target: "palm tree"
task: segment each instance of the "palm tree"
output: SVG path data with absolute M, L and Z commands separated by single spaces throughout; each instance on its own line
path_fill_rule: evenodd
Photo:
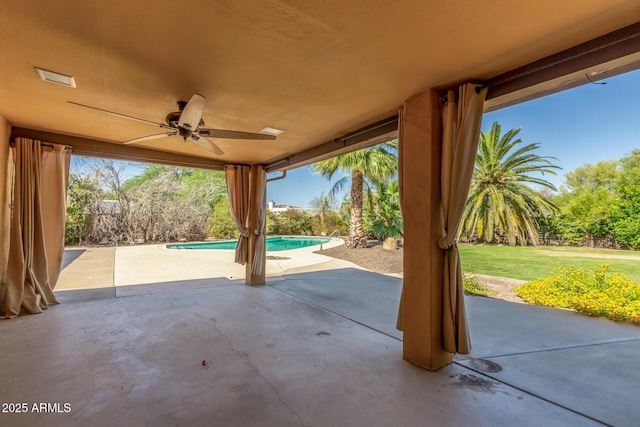
M 550 161 L 553 157 L 536 155 L 533 151 L 540 147 L 540 143 L 533 143 L 521 146 L 522 140 L 517 138 L 520 128 L 512 129 L 501 136 L 501 125 L 495 121 L 486 134 L 481 132 L 475 166 L 468 198 L 461 222 L 460 233 L 468 237 L 477 236 L 478 240 L 491 243 L 496 236 L 505 237 L 511 246 L 518 244 L 524 245 L 528 243 L 535 245 L 539 243 L 538 220 L 548 217 L 558 210 L 557 206 L 539 192 L 532 188 L 527 184 L 536 184 L 557 192 L 556 186 L 541 178 L 529 175 L 533 173 L 556 175 L 555 170 L 562 169 Z
M 339 171 L 346 176 L 335 182 L 330 194 L 335 195 L 341 191 L 347 183 L 351 182 L 351 201 L 349 235 L 347 242 L 347 248 L 366 248 L 366 238 L 363 225 L 363 199 L 364 187 L 374 183 L 383 182 L 393 176 L 397 171 L 397 141 L 391 141 L 380 145 L 348 153 L 315 163 L 312 167 L 314 171 L 331 180 L 335 173 Z
M 403 223 L 400 209 L 399 184 L 397 180 L 393 180 L 385 183 L 376 184 L 375 193 L 369 194 L 369 206 L 368 213 L 369 225 L 373 233 L 383 240 L 388 237 L 399 238 L 403 236 Z

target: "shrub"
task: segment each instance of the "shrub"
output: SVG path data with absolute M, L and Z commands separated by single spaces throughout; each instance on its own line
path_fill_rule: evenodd
M 207 228 L 208 236 L 215 239 L 235 239 L 239 237 L 239 232 L 236 226 L 231 213 L 229 201 L 227 197 L 221 197 L 218 202 L 214 203 L 213 210 L 208 220 Z
M 579 269 L 573 267 L 556 269 L 554 276 L 530 282 L 515 288 L 516 293 L 528 302 L 533 304 L 559 308 L 568 308 L 591 316 L 604 317 L 617 321 L 627 321 L 640 324 L 640 283 L 631 281 L 625 274 L 610 272 L 610 265 L 605 264 L 598 267 L 595 271 Z
M 329 235 L 337 229 L 341 236 L 348 234 L 348 223 L 346 224 L 343 223 L 340 216 L 334 212 L 329 212 L 325 214 L 323 221 L 321 219 L 320 215 L 316 215 L 312 217 L 312 235 L 319 236 L 324 234 Z
M 201 240 L 207 236 L 207 221 L 212 211 L 212 203 L 225 195 L 224 175 L 219 172 L 146 165 L 142 174 L 125 180 L 125 173 L 128 166 L 121 162 L 98 160 L 89 164 L 84 164 L 74 156 L 70 174 L 67 204 L 66 244 L 94 244 L 123 245 L 141 242 L 164 242 L 184 240 Z M 88 171 L 73 171 L 88 166 Z
M 481 283 L 480 282 L 477 277 L 469 274 L 463 273 L 463 286 L 465 294 L 473 295 L 475 296 L 490 297 L 494 294 L 489 288 Z
M 312 231 L 312 218 L 308 213 L 298 211 L 293 208 L 283 212 L 267 212 L 267 234 L 284 235 L 311 235 Z
M 67 193 L 65 244 L 70 245 L 70 244 L 81 245 L 86 243 L 86 236 L 90 233 L 93 219 L 91 215 L 92 206 L 96 204 L 95 200 L 100 192 L 98 179 L 90 177 L 82 177 L 70 172 Z

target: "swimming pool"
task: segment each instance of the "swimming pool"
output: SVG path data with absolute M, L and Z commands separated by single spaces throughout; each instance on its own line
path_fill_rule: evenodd
M 267 251 L 279 251 L 295 249 L 319 245 L 329 242 L 331 239 L 327 237 L 296 237 L 283 236 L 279 237 L 270 237 L 266 238 L 266 245 Z M 222 241 L 195 243 L 173 244 L 168 244 L 165 246 L 169 249 L 221 249 L 235 249 L 237 242 L 235 239 L 228 241 Z

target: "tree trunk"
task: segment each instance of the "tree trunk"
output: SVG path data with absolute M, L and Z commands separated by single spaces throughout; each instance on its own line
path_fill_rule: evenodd
M 352 174 L 351 199 L 351 213 L 349 234 L 349 238 L 346 245 L 350 248 L 366 248 L 366 237 L 364 236 L 362 212 L 363 208 L 363 176 L 361 172 L 355 171 Z

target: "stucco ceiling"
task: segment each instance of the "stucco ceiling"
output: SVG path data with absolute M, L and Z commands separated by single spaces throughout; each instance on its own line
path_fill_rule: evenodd
M 628 25 L 640 21 L 640 3 L 636 0 L 437 1 L 433 0 L 378 1 L 372 0 L 176 0 L 71 0 L 65 1 L 9 0 L 0 9 L 0 114 L 14 126 L 98 139 L 116 143 L 160 132 L 153 126 L 86 109 L 66 102 L 74 101 L 161 123 L 179 100 L 187 100 L 195 92 L 208 98 L 203 119 L 208 127 L 257 132 L 267 125 L 285 130 L 275 141 L 215 140 L 226 154 L 218 157 L 195 146 L 170 139 L 147 140 L 139 146 L 233 162 L 266 163 L 325 142 L 395 113 L 404 99 L 432 87 L 440 88 L 471 79 L 478 82 Z M 78 87 L 74 89 L 41 81 L 33 70 L 36 66 L 74 76 Z

